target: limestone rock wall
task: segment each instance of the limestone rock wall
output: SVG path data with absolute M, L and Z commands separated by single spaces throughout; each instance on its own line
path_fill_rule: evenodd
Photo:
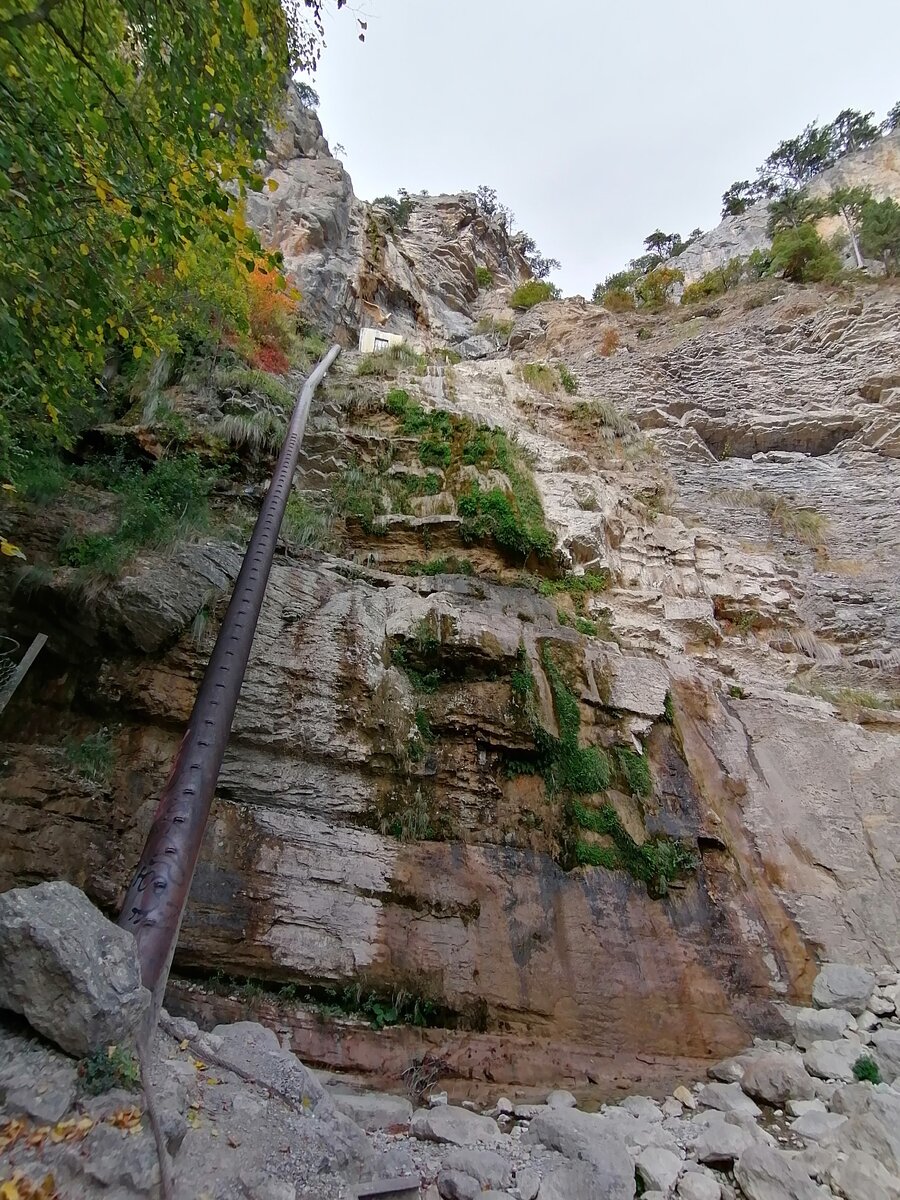
M 407 225 L 399 226 L 383 209 L 357 199 L 342 163 L 332 155 L 315 112 L 303 106 L 291 90 L 280 125 L 273 132 L 265 177 L 278 187 L 247 196 L 247 215 L 266 243 L 284 254 L 286 269 L 296 281 L 304 298 L 304 313 L 313 324 L 352 343 L 361 324 L 407 335 L 420 344 L 438 344 L 472 335 L 479 292 L 475 271 L 477 265 L 489 268 L 498 286 L 514 286 L 531 275 L 517 246 L 500 224 L 483 218 L 470 194 L 413 197 Z

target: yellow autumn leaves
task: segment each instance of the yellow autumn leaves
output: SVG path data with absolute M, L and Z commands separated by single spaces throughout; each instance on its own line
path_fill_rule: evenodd
M 54 1125 L 34 1125 L 22 1118 L 9 1119 L 0 1125 L 0 1153 L 19 1146 L 38 1152 L 47 1144 L 77 1143 L 85 1139 L 98 1122 L 88 1116 L 81 1116 L 58 1122 Z M 37 1183 L 21 1170 L 16 1170 L 11 1177 L 0 1182 L 0 1200 L 60 1200 L 53 1175 L 48 1173 Z M 104 1121 L 127 1134 L 137 1134 L 142 1129 L 140 1108 L 132 1106 L 114 1111 Z

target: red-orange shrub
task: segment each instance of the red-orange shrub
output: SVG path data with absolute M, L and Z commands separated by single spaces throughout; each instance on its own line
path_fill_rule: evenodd
M 284 350 L 277 346 L 266 344 L 258 347 L 251 352 L 251 364 L 254 368 L 275 374 L 286 374 L 290 368 L 290 361 Z
M 288 350 L 292 341 L 294 326 L 293 318 L 296 311 L 296 299 L 289 293 L 283 276 L 257 265 L 252 271 L 247 281 L 247 288 L 250 295 L 250 331 L 254 342 L 261 346 L 276 346 L 283 350 Z
M 610 355 L 618 348 L 620 341 L 620 337 L 617 329 L 610 327 L 606 327 L 601 336 L 599 350 L 601 355 L 605 357 Z

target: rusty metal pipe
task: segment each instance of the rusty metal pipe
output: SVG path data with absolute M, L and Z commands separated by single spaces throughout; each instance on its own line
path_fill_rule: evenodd
M 307 378 L 298 397 L 275 469 L 258 517 L 183 738 L 164 789 L 135 874 L 125 897 L 118 924 L 135 934 L 144 985 L 152 992 L 151 1030 L 158 1017 L 198 857 L 245 672 L 314 392 L 341 350 L 335 344 Z

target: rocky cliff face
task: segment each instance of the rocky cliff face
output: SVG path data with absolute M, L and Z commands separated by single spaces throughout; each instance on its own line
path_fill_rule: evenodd
M 743 214 L 727 217 L 714 229 L 702 235 L 683 252 L 674 264 L 685 273 L 685 283 L 690 283 L 712 270 L 725 266 L 731 258 L 746 257 L 755 250 L 765 250 L 772 242 L 767 230 L 768 202 L 762 201 L 747 209 Z M 825 196 L 837 187 L 869 187 L 876 198 L 900 198 L 900 130 L 879 139 L 868 147 L 848 155 L 811 182 L 808 193 L 815 198 Z M 847 233 L 840 218 L 826 218 L 818 224 L 822 236 Z
M 266 175 L 278 188 L 250 196 L 247 216 L 269 244 L 284 253 L 286 266 L 304 293 L 306 310 L 314 324 L 353 341 L 361 324 L 415 337 L 418 342 L 457 341 L 473 332 L 472 311 L 478 298 L 477 265 L 489 269 L 498 284 L 521 282 L 531 274 L 519 250 L 500 223 L 488 220 L 478 211 L 473 195 L 414 196 L 408 216 L 399 222 L 385 208 L 365 203 L 354 196 L 349 175 L 331 154 L 317 116 L 290 93 L 281 127 L 274 134 Z
M 196 977 L 175 991 L 204 1014 L 226 1003 L 207 987 L 213 972 L 259 982 L 241 992 L 271 1014 L 261 987 L 289 988 L 274 1019 L 290 1025 L 299 1054 L 345 1069 L 402 1068 L 425 1050 L 446 1057 L 458 1075 L 612 1086 L 665 1071 L 667 1062 L 740 1050 L 750 1032 L 779 1029 L 775 1001 L 806 997 L 817 957 L 876 966 L 900 963 L 900 862 L 896 466 L 900 435 L 900 290 L 867 284 L 848 291 L 764 285 L 737 290 L 705 316 L 618 317 L 579 302 L 549 302 L 514 320 L 507 347 L 453 367 L 407 355 L 374 363 L 347 352 L 313 413 L 297 485 L 331 530 L 312 551 L 288 539 L 271 581 L 179 951 L 178 969 Z M 110 910 L 118 904 L 192 701 L 240 550 L 221 535 L 137 561 L 87 604 L 66 570 L 32 579 L 30 594 L 3 587 L 4 612 L 18 635 L 48 629 L 51 647 L 3 718 L 0 887 L 68 877 Z M 504 286 L 479 299 L 466 273 L 485 261 L 509 287 L 522 269 L 460 197 L 418 199 L 407 230 L 385 234 L 381 289 L 366 300 L 360 281 L 368 217 L 308 113 L 294 112 L 285 133 L 283 181 L 264 220 L 301 278 L 311 311 L 345 329 L 392 296 L 391 327 L 422 330 L 433 340 L 471 331 L 480 313 L 503 314 Z M 297 994 L 331 1002 L 345 986 L 362 995 L 415 997 L 438 1028 L 378 1031 L 298 1008 Z M 63 744 L 105 725 L 113 730 L 114 768 L 108 783 L 90 783 L 71 766 Z M 65 506 L 35 514 L 21 507 L 20 536 L 37 559 L 74 517 Z M 197 399 L 182 391 L 172 400 L 188 418 Z M 561 363 L 578 389 L 562 388 Z

